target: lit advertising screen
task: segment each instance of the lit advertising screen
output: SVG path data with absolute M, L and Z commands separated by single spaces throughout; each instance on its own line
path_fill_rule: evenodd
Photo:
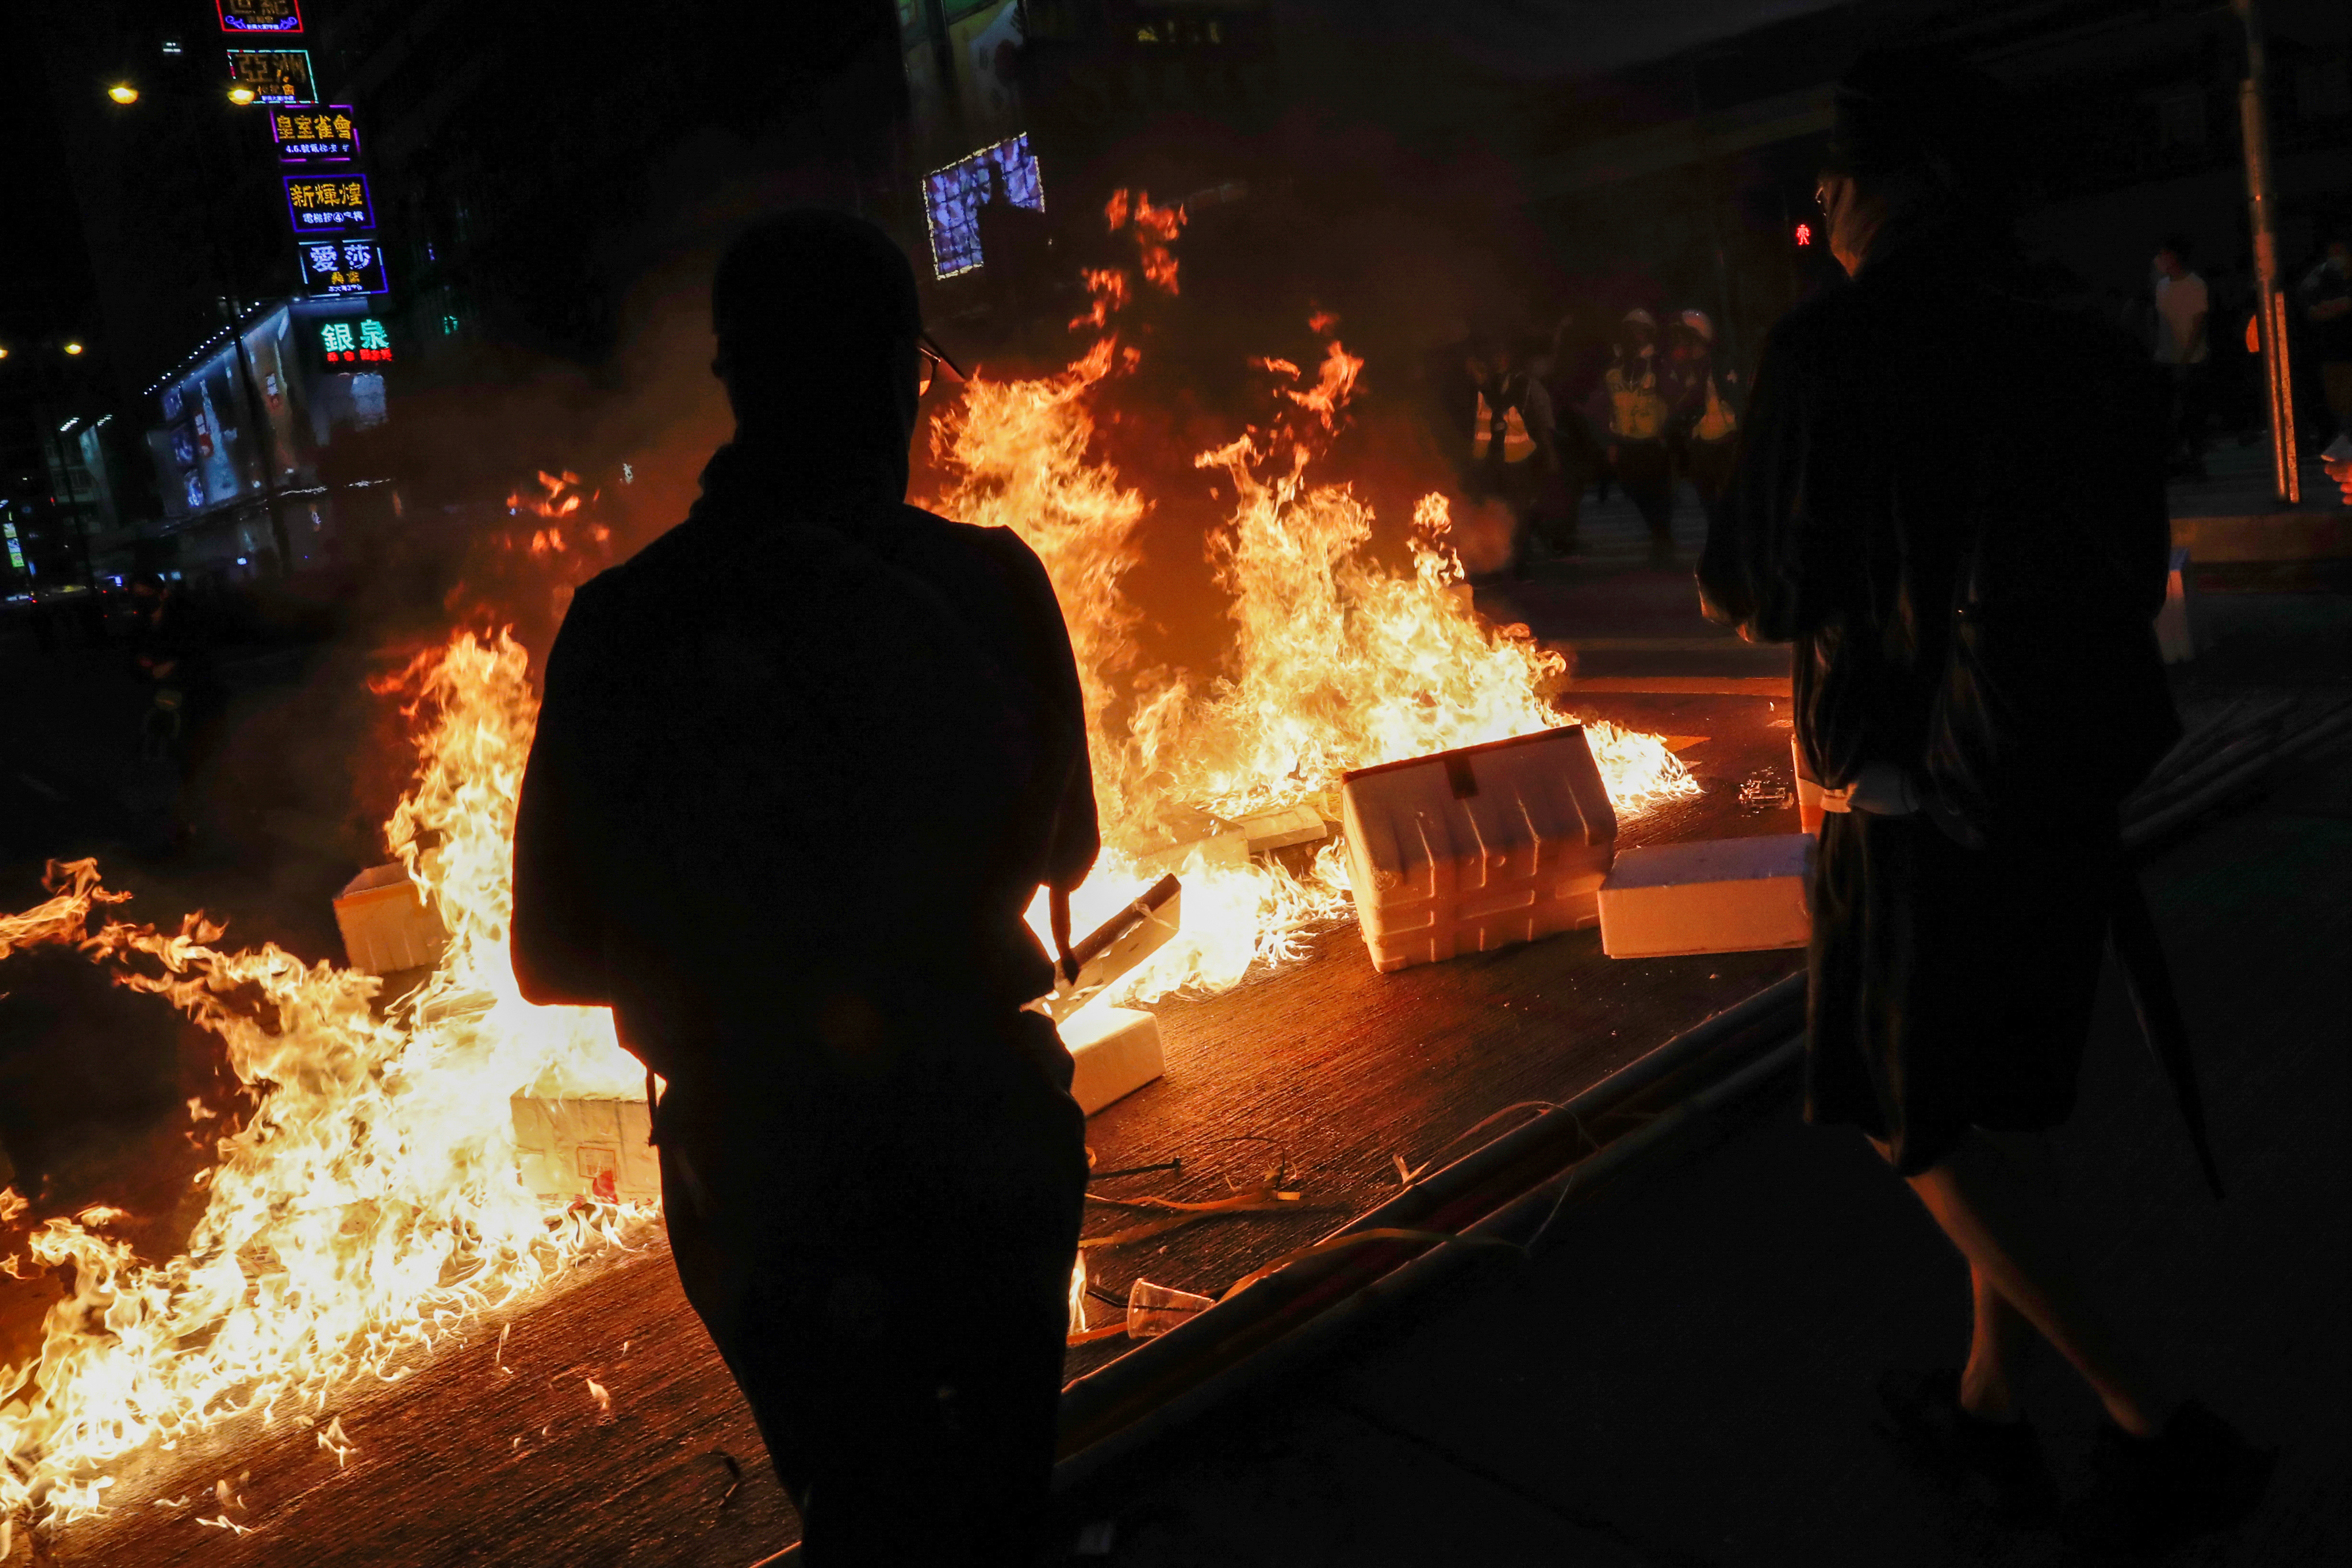
M 983 148 L 924 177 L 920 184 L 936 277 L 945 279 L 983 266 L 980 236 L 979 209 L 990 200 L 1008 201 L 1013 205 L 1042 212 L 1045 204 L 1038 164 L 1024 133 Z
M 383 247 L 373 237 L 305 240 L 297 246 L 298 262 L 306 292 L 315 297 L 353 296 L 381 294 L 389 290 Z
M 192 511 L 238 499 L 247 489 L 244 475 L 252 451 L 253 432 L 240 427 L 249 422 L 239 416 L 244 398 L 236 391 L 236 363 L 234 350 L 222 350 L 166 390 L 163 400 L 165 426 L 151 437 L 151 449 L 169 460 L 172 476 L 163 488 L 169 506 Z
M 272 135 L 280 163 L 347 161 L 359 155 L 359 139 L 349 106 L 299 107 L 288 106 L 273 110 L 270 116 Z
M 304 31 L 298 0 L 215 0 L 222 31 L 234 34 L 298 34 Z
M 299 49 L 231 49 L 226 51 L 233 82 L 252 89 L 257 102 L 270 104 L 315 104 L 317 96 L 309 51 Z
M 290 175 L 282 177 L 291 225 L 299 235 L 370 230 L 375 226 L 364 176 L 356 173 L 329 176 Z

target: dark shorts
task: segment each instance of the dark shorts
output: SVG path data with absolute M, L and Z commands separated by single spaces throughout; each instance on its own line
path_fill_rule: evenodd
M 1891 817 L 1858 813 L 1828 815 L 1822 826 L 1813 886 L 1813 932 L 1809 959 L 1807 1120 L 1852 1126 L 1890 1147 L 1898 1173 L 1916 1176 L 1940 1163 L 1970 1127 L 2006 1131 L 2052 1129 L 2071 1115 L 2104 953 L 2118 848 L 2113 836 L 1962 849 L 1923 816 Z

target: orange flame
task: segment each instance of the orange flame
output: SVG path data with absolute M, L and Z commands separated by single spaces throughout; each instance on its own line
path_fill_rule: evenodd
M 1068 322 L 1069 331 L 1079 331 L 1087 327 L 1101 328 L 1107 325 L 1110 315 L 1127 305 L 1129 296 L 1129 274 L 1111 268 L 1087 268 L 1080 274 L 1092 300 L 1090 310 Z
M 1345 486 L 1309 484 L 1306 472 L 1352 397 L 1363 362 L 1331 342 L 1313 388 L 1279 388 L 1289 404 L 1315 416 L 1301 433 L 1243 437 L 1196 459 L 1232 479 L 1238 505 L 1212 551 L 1234 629 L 1231 658 L 1215 675 L 1137 668 L 1133 635 L 1143 616 L 1124 592 L 1147 502 L 1106 462 L 1089 457 L 1095 427 L 1088 405 L 1111 362 L 1108 336 L 1060 376 L 1010 383 L 976 379 L 933 428 L 934 448 L 954 476 L 938 508 L 968 521 L 1012 527 L 1039 552 L 1060 599 L 1078 660 L 1106 848 L 1096 873 L 1072 900 L 1081 924 L 1108 918 L 1163 868 L 1185 878 L 1183 931 L 1149 963 L 1125 978 L 1107 1000 L 1146 1000 L 1181 986 L 1230 986 L 1258 963 L 1290 957 L 1309 925 L 1347 910 L 1346 872 L 1337 844 L 1327 844 L 1304 872 L 1241 853 L 1246 819 L 1306 805 L 1335 818 L 1338 776 L 1346 770 L 1570 723 L 1542 695 L 1564 673 L 1564 659 L 1533 643 L 1524 626 L 1492 627 L 1471 609 L 1443 497 L 1426 497 L 1416 510 L 1410 575 L 1381 567 L 1367 552 L 1374 517 Z M 1630 816 L 1697 787 L 1661 740 L 1594 721 L 1588 730 L 1618 810 Z M 1265 368 L 1296 380 L 1297 366 L 1268 358 Z M 1042 900 L 1030 916 L 1043 935 Z
M 1146 192 L 1136 192 L 1130 204 L 1129 193 L 1122 188 L 1112 195 L 1104 212 L 1111 233 L 1131 226 L 1139 249 L 1139 267 L 1146 279 L 1171 296 L 1179 292 L 1177 261 L 1171 247 L 1187 217 L 1181 205 L 1154 206 Z
M 507 504 L 510 512 L 529 511 L 544 518 L 565 517 L 578 511 L 586 501 L 594 500 L 597 491 L 583 497 L 578 488 L 581 482 L 578 475 L 568 471 L 556 476 L 541 469 L 536 476 L 541 492 L 534 496 L 520 489 L 509 494 Z
M 198 1180 L 207 1204 L 184 1255 L 154 1264 L 95 1231 L 114 1215 L 101 1205 L 45 1222 L 28 1239 L 32 1262 L 69 1276 L 31 1363 L 0 1368 L 0 1527 L 21 1514 L 62 1523 L 102 1510 L 111 1464 L 141 1447 L 195 1434 L 237 1414 L 318 1410 L 351 1378 L 392 1379 L 475 1313 L 546 1286 L 643 1213 L 607 1203 L 546 1204 L 521 1186 L 509 1116 L 513 1093 L 632 1095 L 644 1082 L 603 1010 L 531 1007 L 520 997 L 508 956 L 514 805 L 538 709 L 520 645 L 460 631 L 386 685 L 407 697 L 419 771 L 387 826 L 387 841 L 451 937 L 431 978 L 378 1015 L 376 978 L 276 948 L 229 949 L 219 924 L 189 914 L 174 932 L 117 920 L 92 861 L 52 867 L 47 901 L 0 920 L 0 957 L 29 944 L 73 944 L 125 986 L 159 996 L 219 1037 L 255 1105 Z M 1241 824 L 1270 811 L 1308 806 L 1331 816 L 1340 772 L 1569 722 L 1544 698 L 1563 663 L 1517 626 L 1493 627 L 1471 608 L 1441 496 L 1418 505 L 1407 573 L 1370 557 L 1371 511 L 1344 485 L 1309 483 L 1308 468 L 1342 417 L 1362 363 L 1331 342 L 1312 388 L 1278 388 L 1308 419 L 1278 419 L 1196 459 L 1233 483 L 1236 506 L 1212 549 L 1234 630 L 1229 658 L 1213 673 L 1136 668 L 1140 608 L 1125 593 L 1147 500 L 1096 456 L 1090 401 L 1139 352 L 1107 331 L 1063 374 L 1025 381 L 971 380 L 932 436 L 955 477 L 940 508 L 971 521 L 1012 526 L 1039 552 L 1061 600 L 1079 667 L 1107 852 L 1073 905 L 1087 924 L 1104 919 L 1165 868 L 1185 878 L 1183 930 L 1106 1001 L 1235 984 L 1254 964 L 1291 956 L 1309 926 L 1347 910 L 1345 858 L 1330 842 L 1301 869 L 1241 853 Z M 1590 723 L 1597 759 L 1621 815 L 1696 789 L 1659 738 Z M 1156 276 L 1150 247 L 1173 239 L 1183 216 L 1119 192 L 1106 211 L 1114 229 L 1133 223 L 1153 283 L 1174 291 L 1174 258 Z M 510 503 L 551 521 L 533 537 L 554 554 L 580 502 L 577 476 L 540 474 L 540 494 Z M 1124 275 L 1094 289 L 1104 324 L 1128 297 Z M 352 1449 L 335 1421 L 317 1439 L 342 1459 Z M 24 1212 L 21 1196 L 0 1190 L 0 1220 Z
M 1364 361 L 1346 353 L 1339 341 L 1332 340 L 1320 367 L 1318 386 L 1302 391 L 1285 389 L 1285 395 L 1317 416 L 1326 432 L 1335 429 L 1335 419 L 1352 395 L 1357 375 L 1362 369 Z
M 642 1069 L 617 1048 L 604 1011 L 533 1008 L 520 1002 L 505 953 L 514 799 L 536 712 L 520 646 L 461 634 L 408 671 L 422 771 L 390 824 L 391 843 L 452 934 L 446 957 L 425 986 L 377 1016 L 375 976 L 299 959 L 272 944 L 232 951 L 219 924 L 190 914 L 173 932 L 100 915 L 125 896 L 105 889 L 91 861 L 51 867 L 49 901 L 0 921 L 0 952 L 36 942 L 75 944 L 123 986 L 158 995 L 220 1038 L 256 1105 L 204 1178 L 207 1205 L 183 1256 L 151 1264 L 95 1230 L 119 1213 L 100 1206 L 45 1222 L 28 1239 L 34 1263 L 70 1273 L 69 1293 L 47 1311 L 35 1359 L 0 1371 L 0 1519 L 28 1512 L 61 1524 L 100 1510 L 110 1463 L 150 1442 L 170 1442 L 251 1411 L 270 1425 L 289 1406 L 319 1409 L 352 1377 L 392 1379 L 472 1314 L 547 1284 L 581 1256 L 615 1242 L 633 1210 L 608 1205 L 551 1205 L 525 1191 L 518 1175 L 507 1101 L 514 1092 L 641 1092 Z

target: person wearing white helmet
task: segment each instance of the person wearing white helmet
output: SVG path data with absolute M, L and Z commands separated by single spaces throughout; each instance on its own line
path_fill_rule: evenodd
M 1726 391 L 1736 390 L 1737 374 L 1717 372 L 1712 357 L 1715 331 L 1711 319 L 1701 310 L 1683 310 L 1670 330 L 1668 356 L 1661 377 L 1671 413 L 1667 440 L 1678 467 L 1697 492 L 1710 528 L 1719 520 L 1735 466 L 1738 418 Z
M 1661 382 L 1656 320 L 1649 310 L 1636 308 L 1624 314 L 1612 363 L 1601 384 L 1599 414 L 1608 432 L 1607 458 L 1616 480 L 1637 509 L 1651 533 L 1654 555 L 1664 561 L 1672 558 L 1673 464 L 1665 441 L 1671 414 Z

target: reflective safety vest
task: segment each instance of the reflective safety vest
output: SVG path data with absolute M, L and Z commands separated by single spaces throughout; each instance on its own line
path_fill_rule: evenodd
M 1628 377 L 1622 363 L 1611 366 L 1604 382 L 1610 406 L 1610 436 L 1616 440 L 1651 440 L 1663 438 L 1670 411 L 1659 389 L 1654 361 L 1644 359 L 1639 375 Z
M 1499 417 L 1495 416 L 1483 390 L 1478 396 L 1475 428 L 1473 439 L 1473 458 L 1483 462 L 1488 458 L 1499 442 L 1503 462 L 1517 463 L 1532 457 L 1536 448 L 1534 439 L 1528 430 L 1517 404 L 1507 404 Z

